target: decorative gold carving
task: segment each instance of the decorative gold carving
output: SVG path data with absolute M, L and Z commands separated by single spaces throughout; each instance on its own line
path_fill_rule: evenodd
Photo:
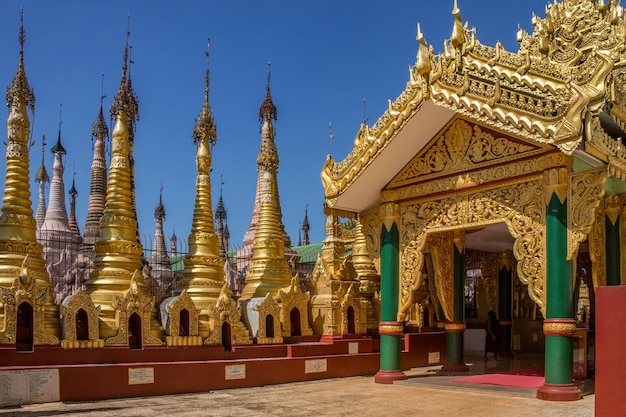
M 291 311 L 295 308 L 299 311 L 300 323 L 301 335 L 305 336 L 314 334 L 309 324 L 308 304 L 310 297 L 309 293 L 303 293 L 298 284 L 299 276 L 297 275 L 292 279 L 289 287 L 279 290 L 276 299 L 280 305 L 280 320 L 282 328 L 282 334 L 285 338 L 291 336 Z
M 453 320 L 454 316 L 454 294 L 453 279 L 454 261 L 452 249 L 452 244 L 453 232 L 439 232 L 428 235 L 426 251 L 420 251 L 412 247 L 408 246 L 401 256 L 402 266 L 402 271 L 410 271 L 411 263 L 404 264 L 406 259 L 410 262 L 417 262 L 416 257 L 422 257 L 421 264 L 423 269 L 423 252 L 430 252 L 433 262 L 435 286 L 437 290 L 437 296 L 446 319 Z M 401 274 L 401 300 L 406 300 L 407 304 L 413 302 L 413 292 L 421 286 L 421 275 L 416 267 L 411 274 Z M 403 304 L 400 311 L 401 314 L 407 314 Z M 408 278 L 412 276 L 416 279 L 412 283 Z M 403 321 L 405 317 L 399 315 L 399 321 Z M 411 292 L 410 296 L 407 291 Z
M 605 193 L 603 185 L 607 177 L 607 172 L 606 167 L 601 167 L 583 171 L 573 172 L 570 177 L 570 184 L 568 190 L 569 212 L 568 221 L 569 225 L 568 242 L 568 260 L 575 260 L 577 255 L 579 245 L 586 240 L 591 229 L 592 225 L 596 218 L 595 213 L 603 198 Z
M 446 171 L 434 176 L 416 177 L 416 183 L 408 181 L 398 188 L 384 189 L 381 194 L 381 202 L 404 201 L 428 195 L 465 188 L 472 186 L 480 186 L 492 182 L 510 181 L 511 178 L 541 174 L 547 169 L 557 166 L 563 166 L 571 164 L 571 157 L 557 152 L 539 154 L 535 153 L 532 158 L 513 161 L 505 165 L 499 165 L 491 167 L 485 166 L 479 169 L 472 165 L 464 166 L 467 171 L 456 176 L 448 175 Z M 395 179 L 390 183 L 395 185 Z
M 429 234 L 440 231 L 474 227 L 493 223 L 504 222 L 515 240 L 513 248 L 514 255 L 517 260 L 517 270 L 520 280 L 527 285 L 530 296 L 543 310 L 544 306 L 545 254 L 545 228 L 544 224 L 545 208 L 543 201 L 543 181 L 538 179 L 526 182 L 520 180 L 506 184 L 501 189 L 479 191 L 474 193 L 458 193 L 454 196 L 416 201 L 412 204 L 401 207 L 403 229 L 401 255 L 401 305 L 398 318 L 403 319 L 411 306 L 413 293 L 420 283 L 419 278 L 423 263 L 426 240 Z M 440 301 L 447 318 L 451 311 L 439 285 Z M 435 259 L 434 264 L 442 264 Z
M 403 323 L 399 322 L 380 322 L 378 329 L 381 335 L 401 335 L 403 332 Z
M 498 133 L 468 122 L 460 118 L 453 118 L 445 128 L 431 141 L 429 145 L 416 155 L 400 172 L 390 183 L 387 188 L 392 189 L 418 181 L 430 181 L 439 177 L 443 171 L 447 174 L 461 173 L 467 171 L 469 167 L 473 169 L 482 169 L 495 164 L 501 164 L 525 157 L 534 157 L 546 152 L 544 148 L 518 141 L 505 137 L 494 137 Z
M 252 344 L 252 340 L 249 331 L 241 320 L 242 317 L 241 308 L 232 297 L 232 292 L 226 282 L 222 288 L 219 297 L 215 306 L 210 306 L 208 315 L 209 319 L 210 332 L 208 337 L 204 341 L 204 345 L 221 345 L 223 342 L 223 335 L 222 330 L 225 323 L 230 326 L 231 334 L 231 343 L 234 345 L 243 345 Z
M 48 288 L 40 288 L 36 279 L 28 272 L 29 260 L 28 254 L 22 262 L 22 266 L 12 284 L 10 288 L 0 287 L 0 299 L 4 308 L 4 329 L 0 334 L 0 343 L 16 343 L 17 321 L 18 311 L 21 304 L 25 303 L 29 304 L 33 312 L 33 328 L 29 330 L 33 331 L 33 344 L 58 344 L 59 340 L 56 336 L 48 331 L 45 327 L 45 315 L 48 299 Z
M 446 332 L 464 332 L 466 328 L 466 327 L 465 323 L 461 322 L 446 322 L 444 327 Z
M 550 321 L 553 320 L 558 320 L 556 319 L 545 319 L 543 324 L 543 328 L 544 334 L 548 336 L 561 335 L 573 335 L 576 329 L 576 325 L 574 320 L 570 319 L 567 321 Z
M 481 269 L 481 276 L 479 276 L 477 284 L 484 286 L 488 309 L 498 311 L 498 278 L 499 266 L 501 258 L 506 252 L 502 254 L 471 250 L 466 250 L 464 260 L 465 270 L 474 269 Z M 509 262 L 513 262 L 509 258 Z
M 612 225 L 615 225 L 618 220 L 620 214 L 622 210 L 622 197 L 618 195 L 614 195 L 612 196 L 605 196 L 604 200 L 605 202 L 605 210 L 606 216 Z
M 95 306 L 89 295 L 84 292 L 82 288 L 74 294 L 65 298 L 60 306 L 60 311 L 62 318 L 62 322 L 63 339 L 60 346 L 67 349 L 76 348 L 99 348 L 104 347 L 104 340 L 99 338 L 99 329 L 98 316 L 100 312 L 100 306 Z M 88 340 L 78 339 L 79 327 L 87 327 Z M 86 316 L 86 323 L 81 315 L 79 316 L 81 309 Z
M 161 315 L 166 317 L 164 328 L 166 337 L 165 340 L 167 346 L 197 346 L 203 344 L 202 337 L 198 333 L 200 308 L 199 310 L 187 291 L 183 290 L 180 295 L 167 298 L 161 302 Z M 188 318 L 187 328 L 185 328 L 181 322 L 181 314 L 186 314 Z
M 256 342 L 259 344 L 270 344 L 283 343 L 283 337 L 281 336 L 280 309 L 279 303 L 268 293 L 260 303 L 255 307 L 258 312 L 258 333 L 256 337 Z M 268 315 L 272 317 L 273 328 L 272 328 L 270 333 L 267 328 L 267 319 Z M 273 337 L 269 337 L 268 334 L 273 334 Z M 318 258 L 319 261 L 322 258 Z
M 396 223 L 399 228 L 400 212 L 399 205 L 396 203 L 385 203 L 380 206 L 380 217 L 382 220 L 384 227 L 389 231 L 391 230 L 394 223 Z
M 605 214 L 605 201 L 601 200 L 598 208 L 594 211 L 595 219 L 591 226 L 588 239 L 589 251 L 589 255 L 591 262 L 593 283 L 594 287 L 606 285 L 606 237 Z M 624 236 L 620 232 L 620 238 L 621 244 L 624 244 Z
M 549 206 L 553 194 L 557 194 L 556 195 L 562 205 L 564 203 L 568 195 L 568 172 L 566 168 L 555 168 L 544 171 L 544 204 Z
M 129 337 L 141 337 L 141 346 L 162 346 L 162 341 L 151 334 L 151 316 L 155 302 L 154 297 L 149 296 L 139 287 L 138 282 L 143 281 L 140 270 L 136 270 L 131 278 L 129 289 L 121 296 L 114 296 L 112 306 L 115 312 L 115 322 L 117 334 L 105 340 L 105 346 L 129 346 Z M 129 323 L 129 318 L 135 313 L 139 316 L 141 324 L 141 335 L 132 335 Z

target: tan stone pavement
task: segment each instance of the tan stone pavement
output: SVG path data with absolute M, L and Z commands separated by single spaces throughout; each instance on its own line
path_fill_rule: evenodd
M 52 403 L 27 405 L 20 408 L 10 408 L 0 409 L 0 417 L 16 416 L 27 417 L 69 416 L 73 417 L 136 416 L 235 416 L 239 417 L 266 416 L 357 416 L 362 417 L 410 416 L 465 417 L 469 416 L 492 417 L 548 417 L 552 416 L 581 417 L 591 417 L 594 413 L 594 394 L 574 402 L 548 402 L 519 396 L 498 390 L 462 391 L 420 384 L 407 383 L 388 385 L 375 384 L 372 377 L 352 377 L 347 378 L 249 388 L 223 390 L 203 393 L 76 403 Z

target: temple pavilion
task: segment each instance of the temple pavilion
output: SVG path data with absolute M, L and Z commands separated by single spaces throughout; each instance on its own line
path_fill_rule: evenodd
M 349 155 L 342 162 L 328 158 L 321 173 L 325 194 L 325 209 L 328 214 L 355 218 L 362 224 L 371 257 L 381 266 L 380 370 L 375 381 L 388 382 L 405 377 L 400 367 L 401 339 L 408 324 L 433 324 L 445 328 L 447 361 L 442 370 L 456 372 L 467 370 L 463 354 L 473 317 L 484 321 L 488 310 L 496 311 L 504 327 L 504 350 L 517 349 L 533 329 L 516 329 L 511 318 L 540 320 L 539 339 L 545 339 L 545 383 L 536 394 L 543 399 L 577 399 L 580 391 L 572 384 L 574 336 L 582 329 L 593 328 L 593 291 L 599 286 L 624 284 L 624 206 L 626 167 L 625 35 L 623 10 L 618 1 L 566 0 L 547 4 L 545 17 L 532 16 L 533 33 L 517 30 L 518 52 L 507 51 L 500 45 L 482 45 L 476 29 L 462 23 L 460 8 L 454 3 L 452 32 L 443 52 L 436 55 L 417 25 L 418 52 L 415 64 L 410 67 L 406 88 L 372 126 L 362 125 Z

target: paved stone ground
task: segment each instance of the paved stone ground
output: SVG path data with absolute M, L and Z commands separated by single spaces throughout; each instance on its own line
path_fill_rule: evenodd
M 73 417 L 148 416 L 171 416 L 182 417 L 205 416 L 230 416 L 245 417 L 268 416 L 310 417 L 317 416 L 361 416 L 365 417 L 422 416 L 453 417 L 466 416 L 489 417 L 552 417 L 591 417 L 594 413 L 594 395 L 589 395 L 576 402 L 548 402 L 522 396 L 515 396 L 505 390 L 499 390 L 497 386 L 490 390 L 455 390 L 422 383 L 407 383 L 388 385 L 375 384 L 372 377 L 345 378 L 251 388 L 222 390 L 205 393 L 76 403 L 52 403 L 27 405 L 20 408 L 0 408 L 0 417 L 34 417 L 69 416 Z M 418 372 L 413 374 L 413 378 L 425 378 Z

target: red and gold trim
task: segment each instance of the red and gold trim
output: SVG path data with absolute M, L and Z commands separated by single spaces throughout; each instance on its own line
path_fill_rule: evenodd
M 379 322 L 379 335 L 403 335 L 403 323 L 399 322 Z
M 461 333 L 465 331 L 466 327 L 465 323 L 463 322 L 446 322 L 445 325 L 445 332 L 454 333 Z
M 576 324 L 574 319 L 564 318 L 550 318 L 544 320 L 543 329 L 544 335 L 549 336 L 573 336 L 576 329 Z

